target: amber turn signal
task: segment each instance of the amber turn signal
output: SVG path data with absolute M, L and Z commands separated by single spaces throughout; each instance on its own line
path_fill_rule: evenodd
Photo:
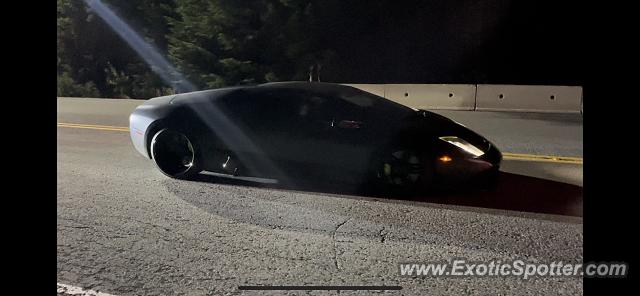
M 448 162 L 452 161 L 452 158 L 446 155 L 442 156 L 438 159 L 442 162 Z

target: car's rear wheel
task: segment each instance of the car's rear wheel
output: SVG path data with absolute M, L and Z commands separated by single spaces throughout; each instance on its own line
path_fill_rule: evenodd
M 193 141 L 184 133 L 170 129 L 162 129 L 155 134 L 151 142 L 151 151 L 153 160 L 160 171 L 164 174 L 170 177 L 180 179 L 187 179 L 194 176 L 201 171 L 197 149 Z

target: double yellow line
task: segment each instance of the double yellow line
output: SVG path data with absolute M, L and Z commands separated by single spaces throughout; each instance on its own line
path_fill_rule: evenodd
M 507 153 L 503 153 L 503 158 L 507 160 L 531 161 L 548 162 L 558 163 L 579 164 L 583 164 L 583 158 L 571 157 L 558 156 L 538 155 L 527 154 Z M 69 128 L 91 129 L 96 130 L 114 131 L 129 132 L 129 128 L 125 127 L 112 126 L 100 125 L 78 124 L 72 123 L 57 123 L 58 127 Z

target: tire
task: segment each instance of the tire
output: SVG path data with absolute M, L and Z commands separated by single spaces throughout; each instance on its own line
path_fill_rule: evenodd
M 413 195 L 423 193 L 429 190 L 433 182 L 433 163 L 427 153 L 422 153 L 415 149 L 399 146 L 390 149 L 386 149 L 376 157 L 372 171 L 372 177 L 374 184 L 374 190 L 386 193 L 405 195 Z
M 181 179 L 190 179 L 201 171 L 200 159 L 196 144 L 186 134 L 176 130 L 166 128 L 157 132 L 153 137 L 151 141 L 151 154 L 157 168 L 164 174 L 172 178 Z

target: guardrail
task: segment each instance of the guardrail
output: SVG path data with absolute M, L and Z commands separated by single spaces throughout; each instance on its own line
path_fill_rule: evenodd
M 472 84 L 346 84 L 386 98 L 411 107 L 423 109 L 433 109 L 483 111 L 535 112 L 552 113 L 582 113 L 583 98 L 581 86 L 555 86 L 533 85 L 502 85 Z

